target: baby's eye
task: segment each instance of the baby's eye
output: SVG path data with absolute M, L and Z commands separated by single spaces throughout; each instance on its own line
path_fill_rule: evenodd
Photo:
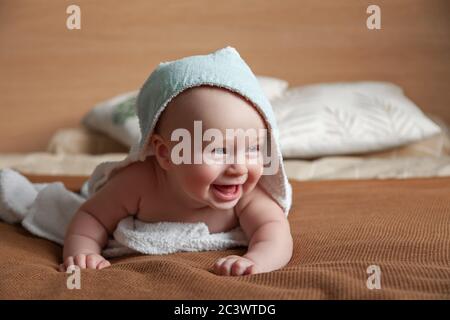
M 258 152 L 259 150 L 259 145 L 256 145 L 249 147 L 248 152 Z
M 222 155 L 226 154 L 226 148 L 216 148 L 212 150 L 213 153 L 217 155 Z

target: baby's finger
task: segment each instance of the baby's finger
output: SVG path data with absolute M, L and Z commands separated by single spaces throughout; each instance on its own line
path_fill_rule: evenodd
M 254 265 L 249 266 L 244 272 L 243 275 L 250 275 L 254 274 L 259 273 L 257 266 L 253 264 Z
M 231 267 L 230 273 L 232 274 L 230 275 L 237 276 L 242 275 L 247 268 L 254 264 L 253 262 L 246 260 L 242 259 L 238 259 Z
M 224 257 L 225 258 L 221 258 L 216 261 L 214 265 L 214 269 L 218 269 L 222 264 L 225 260 L 226 262 L 226 258 Z
M 65 272 L 66 269 L 63 263 L 61 264 L 59 264 L 58 269 L 60 272 Z
M 76 255 L 74 260 L 75 264 L 81 268 L 81 269 L 85 269 L 86 267 L 86 255 L 82 254 L 77 254 L 79 255 Z
M 215 264 L 219 266 L 224 262 L 230 259 L 237 259 L 241 258 L 240 256 L 236 255 L 228 255 L 230 256 L 223 257 L 218 259 Z
M 225 257 L 218 259 L 214 265 L 213 272 L 218 275 L 222 275 L 222 274 L 226 273 L 226 271 L 225 269 L 221 270 L 222 266 L 224 263 L 230 257 Z
M 96 269 L 98 264 L 102 261 L 104 260 L 103 257 L 100 256 L 95 254 L 90 254 L 86 256 L 86 267 L 90 269 Z
M 104 260 L 102 261 L 97 265 L 97 269 L 100 269 L 98 270 L 111 266 L 111 264 L 108 260 Z
M 68 256 L 70 257 L 67 257 L 64 263 L 64 265 L 66 269 L 66 271 L 68 267 L 72 265 L 74 265 L 74 260 L 72 256 Z
M 220 274 L 225 275 L 230 275 L 230 271 L 231 267 L 238 258 L 234 258 L 235 257 L 231 258 L 227 258 L 225 262 L 223 262 L 219 269 Z

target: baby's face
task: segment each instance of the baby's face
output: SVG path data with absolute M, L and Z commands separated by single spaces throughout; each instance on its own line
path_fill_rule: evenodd
M 262 174 L 263 169 L 261 149 L 265 141 L 256 135 L 252 136 L 245 133 L 252 132 L 258 133 L 266 128 L 262 117 L 250 103 L 240 96 L 225 89 L 215 87 L 203 86 L 187 90 L 175 98 L 166 109 L 159 122 L 158 131 L 167 149 L 167 154 L 170 158 L 165 169 L 170 178 L 190 200 L 201 205 L 206 205 L 218 209 L 229 209 L 235 206 L 241 197 L 252 190 L 256 185 Z M 177 163 L 174 157 L 183 154 L 179 152 L 180 140 L 171 141 L 171 136 L 175 129 L 186 129 L 190 134 L 191 155 L 189 155 L 190 163 Z M 204 133 L 209 129 L 215 129 L 221 139 L 211 139 L 204 141 Z M 196 139 L 200 141 L 201 149 L 194 150 L 194 144 Z M 202 121 L 197 123 L 197 130 L 194 129 L 194 121 Z M 200 163 L 195 163 L 196 152 Z M 201 123 L 201 131 L 198 130 Z

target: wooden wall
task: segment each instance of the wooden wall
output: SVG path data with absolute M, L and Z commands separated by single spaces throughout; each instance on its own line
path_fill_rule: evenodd
M 441 116 L 450 124 L 450 0 L 397 0 L 385 1 L 343 0 L 231 0 L 223 1 L 201 0 L 143 0 L 133 1 L 105 0 L 101 1 L 83 0 L 72 1 L 60 0 L 0 0 L 0 152 L 23 152 L 43 150 L 54 131 L 60 128 L 77 126 L 81 118 L 95 103 L 124 91 L 138 89 L 159 61 L 171 60 L 194 54 L 204 54 L 229 45 L 236 47 L 255 73 L 283 78 L 294 85 L 318 82 L 361 80 L 376 80 L 391 81 L 402 86 L 408 96 L 424 110 Z M 66 25 L 66 7 L 74 3 L 81 7 L 81 30 L 67 30 Z M 368 4 L 378 4 L 381 8 L 382 30 L 368 30 L 366 26 Z

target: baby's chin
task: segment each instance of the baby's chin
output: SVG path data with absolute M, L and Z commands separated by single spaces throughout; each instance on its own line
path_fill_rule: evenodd
M 225 203 L 218 203 L 214 201 L 210 201 L 209 204 L 209 205 L 212 209 L 221 210 L 228 210 L 234 208 L 238 202 L 238 201 L 229 202 Z

